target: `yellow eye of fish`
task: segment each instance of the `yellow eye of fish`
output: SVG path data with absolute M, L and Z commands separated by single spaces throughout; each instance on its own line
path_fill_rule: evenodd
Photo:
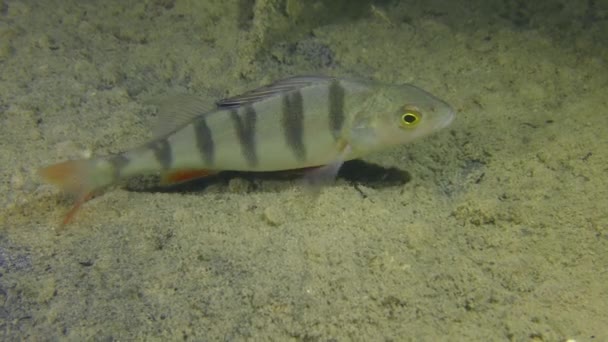
M 418 111 L 406 109 L 406 110 L 401 116 L 401 123 L 402 127 L 408 127 L 406 128 L 414 127 L 419 123 L 421 118 L 421 114 Z

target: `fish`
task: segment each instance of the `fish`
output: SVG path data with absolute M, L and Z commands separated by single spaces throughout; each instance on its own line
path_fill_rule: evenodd
M 159 106 L 159 125 L 152 140 L 138 147 L 115 154 L 62 162 L 42 168 L 38 172 L 44 182 L 54 185 L 75 198 L 75 204 L 63 220 L 63 224 L 69 223 L 81 205 L 95 195 L 129 177 L 151 174 L 161 174 L 161 184 L 174 184 L 212 175 L 222 171 L 268 172 L 294 170 L 308 170 L 307 177 L 312 180 L 334 179 L 344 161 L 360 158 L 372 153 L 411 142 L 448 126 L 456 115 L 449 104 L 422 89 L 410 84 L 395 85 L 378 82 L 326 76 L 296 76 L 283 79 L 239 95 L 220 100 L 210 107 L 203 99 L 193 95 L 176 95 Z

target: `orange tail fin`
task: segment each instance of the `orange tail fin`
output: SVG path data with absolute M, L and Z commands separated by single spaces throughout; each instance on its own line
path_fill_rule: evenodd
M 94 173 L 94 167 L 95 165 L 93 160 L 72 160 L 48 166 L 39 170 L 38 172 L 45 182 L 52 184 L 64 191 L 74 196 L 76 200 L 73 207 L 67 214 L 63 222 L 64 225 L 70 222 L 73 217 L 82 204 L 92 197 L 94 191 L 100 187 Z

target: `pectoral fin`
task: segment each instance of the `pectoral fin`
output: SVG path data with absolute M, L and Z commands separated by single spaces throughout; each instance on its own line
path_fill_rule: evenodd
M 328 164 L 306 171 L 304 178 L 307 184 L 314 187 L 318 187 L 332 183 L 336 178 L 340 169 L 346 160 L 348 155 L 351 151 L 350 146 L 346 143 L 344 143 L 344 148 L 343 146 L 342 151 L 334 161 Z

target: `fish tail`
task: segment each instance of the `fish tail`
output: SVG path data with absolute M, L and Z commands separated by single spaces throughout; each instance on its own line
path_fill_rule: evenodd
M 75 202 L 72 208 L 67 214 L 63 222 L 64 225 L 70 222 L 74 215 L 83 203 L 92 197 L 94 193 L 107 186 L 111 185 L 113 181 L 113 177 L 109 176 L 107 170 L 99 165 L 99 161 L 95 159 L 72 160 L 59 163 L 42 168 L 38 172 L 42 179 L 47 183 L 55 185 L 63 191 L 75 197 Z

